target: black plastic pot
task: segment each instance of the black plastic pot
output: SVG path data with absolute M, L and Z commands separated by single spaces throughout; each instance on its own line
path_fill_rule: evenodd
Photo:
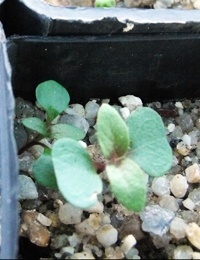
M 68 88 L 73 101 L 84 102 L 89 98 L 95 97 L 99 98 L 108 97 L 116 98 L 122 95 L 133 94 L 141 97 L 144 101 L 161 100 L 181 98 L 194 98 L 200 96 L 199 84 L 200 80 L 200 10 L 189 11 L 183 10 L 146 10 L 117 8 L 113 9 L 81 8 L 73 8 L 53 7 L 40 0 L 7 0 L 4 6 L 7 16 L 3 18 L 8 39 L 8 51 L 13 70 L 12 81 L 14 91 L 16 95 L 20 95 L 26 98 L 33 98 L 36 85 L 45 80 L 52 79 L 56 80 Z
M 18 173 L 16 149 L 13 132 L 14 103 L 11 84 L 11 70 L 6 51 L 6 42 L 4 34 L 1 23 L 0 24 L 0 84 L 1 88 L 0 95 L 0 102 L 1 106 L 0 113 L 0 175 L 1 191 L 1 195 L 0 202 L 1 200 L 0 215 L 0 243 L 1 247 L 0 254 L 0 259 L 15 259 L 17 252 L 18 224 L 17 198 L 18 192 L 18 187 L 17 183 Z
M 133 94 L 140 97 L 144 102 L 148 101 L 190 98 L 200 98 L 200 10 L 156 10 L 122 9 L 67 8 L 51 6 L 40 0 L 5 0 L 0 7 L 0 19 L 3 23 L 7 38 L 7 50 L 12 69 L 12 85 L 15 95 L 31 100 L 35 100 L 35 87 L 44 80 L 54 79 L 64 85 L 69 91 L 71 98 L 71 102 L 85 102 L 91 98 L 107 98 L 116 99 L 122 95 Z M 3 89 L 0 95 L 0 100 L 3 108 L 0 112 L 3 124 L 0 125 L 0 152 L 6 156 L 0 156 L 0 161 L 2 188 L 2 234 L 2 258 L 12 258 L 16 253 L 17 222 L 16 205 L 16 161 L 15 150 L 13 142 L 11 117 L 13 104 L 11 91 L 7 89 L 10 76 L 5 51 L 5 40 L 1 39 L 0 50 L 0 59 L 1 81 Z M 11 241 L 11 231 L 13 236 Z

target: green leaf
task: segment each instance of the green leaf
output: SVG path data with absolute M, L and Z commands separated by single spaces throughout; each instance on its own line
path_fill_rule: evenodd
M 141 169 L 135 162 L 128 158 L 122 160 L 119 165 L 112 165 L 114 164 L 107 165 L 106 169 L 109 180 L 111 184 L 111 189 L 118 201 L 122 204 L 128 209 L 137 212 L 141 211 L 144 208 L 146 199 L 146 189 L 145 174 Z
M 22 119 L 22 124 L 26 127 L 37 132 L 43 136 L 48 136 L 48 132 L 47 131 L 45 122 L 44 122 L 40 119 L 36 117 L 30 117 L 28 118 Z
M 62 138 L 67 137 L 71 138 L 75 140 L 80 140 L 84 138 L 85 136 L 85 135 L 84 131 L 78 128 L 71 125 L 65 124 L 58 124 L 50 127 L 50 133 L 51 137 L 55 139 L 59 139 Z
M 114 0 L 95 0 L 95 7 L 115 7 L 116 5 L 116 1 Z
M 34 162 L 33 167 L 33 176 L 35 179 L 40 185 L 48 187 L 52 189 L 58 189 L 57 183 L 54 171 L 52 159 L 51 155 L 51 151 L 49 148 L 45 148 L 43 154 Z
M 172 164 L 172 151 L 170 146 L 166 138 L 166 134 L 164 125 L 161 118 L 153 109 L 145 107 L 140 107 L 127 118 L 126 122 L 129 128 L 130 137 L 131 143 L 130 158 L 136 162 L 145 172 L 152 176 L 159 176 L 163 175 L 167 171 L 168 171 Z
M 103 104 L 100 108 L 98 113 L 97 122 L 97 138 L 103 154 L 105 158 L 109 159 L 123 156 L 127 151 L 129 146 L 129 135 L 127 126 L 124 121 L 116 110 L 116 109 L 107 104 Z
M 102 190 L 102 183 L 100 177 L 96 173 L 93 163 L 89 155 L 85 149 L 76 141 L 72 139 L 68 138 L 58 139 L 53 145 L 52 152 L 52 157 L 57 181 L 59 189 L 63 196 L 73 205 L 82 209 L 91 207 L 93 205 L 97 202 L 97 196 Z
M 61 85 L 55 81 L 53 80 L 48 80 L 38 85 L 36 89 L 36 96 L 37 100 L 41 107 L 43 107 L 47 113 L 47 117 L 50 122 L 66 109 L 69 103 L 70 99 L 69 95 L 66 89 Z

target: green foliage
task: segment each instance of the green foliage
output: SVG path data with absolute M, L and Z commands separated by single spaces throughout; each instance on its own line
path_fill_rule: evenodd
M 40 105 L 47 113 L 47 121 L 51 122 L 54 118 L 55 118 L 66 109 L 69 103 L 70 99 L 69 95 L 67 91 L 63 86 L 56 82 L 52 80 L 48 80 L 38 85 L 36 89 L 36 96 L 37 100 Z
M 23 125 L 30 129 L 35 131 L 42 135 L 42 136 L 47 137 L 48 135 L 48 134 L 47 130 L 46 125 L 41 119 L 35 117 L 31 117 L 29 118 L 24 118 L 22 121 Z
M 97 134 L 100 147 L 105 158 L 110 159 L 123 156 L 127 151 L 129 147 L 129 139 L 128 128 L 126 124 L 119 114 L 116 110 L 116 109 L 107 104 L 103 104 L 100 109 L 98 114 L 97 123 Z
M 114 0 L 95 0 L 95 7 L 115 7 L 116 5 L 116 1 Z
M 75 141 L 69 138 L 64 138 L 56 141 L 53 146 L 52 151 L 52 158 L 54 166 L 55 172 L 56 177 L 59 189 L 63 196 L 72 204 L 77 207 L 83 208 L 89 208 L 97 202 L 97 194 L 102 193 L 102 183 L 100 178 L 97 174 L 92 161 L 89 155 L 85 149 L 81 145 Z
M 33 176 L 38 183 L 43 186 L 54 189 L 58 189 L 56 178 L 55 176 L 53 164 L 51 154 L 51 149 L 47 148 L 45 148 L 43 154 L 34 162 L 33 167 Z
M 129 128 L 130 138 L 131 144 L 129 157 L 133 160 L 147 173 L 152 176 L 158 177 L 162 175 L 171 167 L 172 161 L 172 151 L 170 147 L 166 138 L 166 134 L 164 126 L 161 117 L 153 109 L 146 107 L 140 107 L 127 118 L 126 122 Z
M 107 164 L 106 169 L 113 193 L 122 204 L 129 209 L 136 211 L 140 211 L 145 205 L 146 184 L 143 172 L 144 170 L 148 175 L 157 176 L 163 175 L 172 165 L 172 152 L 166 138 L 165 129 L 161 117 L 153 110 L 151 108 L 139 107 L 127 118 L 126 122 L 127 126 L 124 126 L 124 122 L 122 123 L 118 113 L 113 111 L 109 105 L 103 105 L 99 108 L 97 123 L 97 137 L 104 156 L 110 160 Z
M 50 137 L 52 137 L 54 139 L 58 139 L 66 137 L 68 137 L 78 141 L 79 140 L 83 139 L 85 136 L 85 135 L 84 131 L 71 125 L 65 124 L 57 124 L 50 127 Z
M 112 164 L 107 165 L 106 169 L 110 183 L 111 183 L 111 189 L 114 194 L 120 203 L 121 203 L 127 208 L 134 211 L 138 212 L 142 210 L 144 206 L 146 199 L 146 189 L 145 174 L 141 169 L 135 162 L 128 158 L 126 158 L 116 165 Z

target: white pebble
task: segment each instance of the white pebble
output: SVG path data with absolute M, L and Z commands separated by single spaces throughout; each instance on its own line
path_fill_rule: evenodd
M 87 102 L 87 104 L 85 106 L 85 118 L 87 119 L 96 118 L 98 111 L 100 106 L 97 104 L 95 100 Z
M 93 206 L 87 209 L 84 210 L 87 211 L 90 213 L 100 213 L 98 214 L 103 213 L 104 207 L 103 203 L 99 201 L 97 201 Z
M 170 183 L 170 187 L 171 191 L 175 197 L 180 198 L 184 197 L 187 191 L 188 185 L 186 177 L 181 175 L 182 174 L 176 174 L 172 179 Z
M 172 221 L 170 225 L 170 232 L 175 238 L 180 239 L 184 238 L 186 236 L 186 232 L 185 230 L 187 226 L 187 225 L 184 221 L 183 219 L 176 217 L 172 220 Z
M 71 106 L 76 114 L 81 116 L 85 116 L 85 111 L 84 107 L 80 104 L 72 104 Z
M 173 196 L 169 195 L 165 195 L 161 197 L 160 196 L 159 204 L 161 208 L 165 208 L 171 210 L 173 212 L 174 212 L 178 211 L 179 207 L 179 205 L 177 199 Z
M 105 248 L 110 246 L 116 243 L 118 235 L 118 233 L 117 229 L 115 229 L 112 225 L 108 224 L 105 225 L 101 227 L 100 228 L 97 232 L 96 235 L 97 239 L 101 245 L 105 247 Z
M 200 259 L 200 252 L 193 252 L 192 255 L 192 259 Z
M 167 128 L 169 133 L 173 132 L 175 128 L 175 124 L 171 123 L 167 126 Z
M 128 95 L 126 96 L 122 96 L 118 98 L 118 99 L 124 107 L 126 107 L 131 111 L 135 110 L 138 107 L 143 105 L 143 104 L 140 98 L 133 95 Z
M 183 107 L 182 102 L 175 102 L 175 107 L 182 109 L 183 109 Z
M 124 254 L 127 254 L 130 249 L 136 244 L 136 240 L 134 236 L 131 234 L 127 236 L 122 240 L 122 242 L 121 249 Z
M 174 255 L 173 259 L 192 259 L 192 255 L 193 251 L 191 247 L 186 245 L 181 245 L 177 247 L 174 251 Z
M 181 203 L 185 206 L 184 207 L 190 210 L 193 210 L 195 208 L 195 204 L 190 198 L 188 198 L 186 199 Z
M 42 225 L 46 226 L 50 226 L 52 223 L 51 219 L 50 219 L 42 214 L 40 212 L 37 217 L 37 221 L 41 223 Z
M 130 110 L 126 107 L 122 107 L 124 108 L 120 108 L 120 111 L 123 118 L 124 119 L 126 120 L 130 114 Z
M 186 231 L 187 237 L 191 244 L 200 250 L 200 228 L 197 224 L 193 222 L 194 223 L 189 223 L 187 227 L 186 226 Z
M 87 143 L 81 140 L 78 141 L 78 142 L 83 148 L 87 148 Z
M 59 210 L 58 215 L 61 222 L 67 225 L 70 224 L 77 224 L 81 222 L 82 210 L 73 206 L 70 204 L 67 203 L 65 204 L 59 208 Z
M 187 181 L 190 183 L 196 183 L 200 182 L 200 169 L 198 164 L 196 163 L 194 163 L 194 164 L 186 168 L 185 170 Z
M 186 134 L 181 137 L 183 138 L 181 138 L 184 143 L 190 148 L 191 146 L 191 136 L 187 134 Z
M 76 253 L 71 256 L 70 259 L 96 259 L 94 257 L 91 253 L 87 252 L 79 252 L 81 253 Z
M 169 180 L 165 177 L 167 176 L 163 176 L 161 177 L 157 177 L 153 179 L 152 185 L 151 187 L 154 194 L 158 196 L 162 196 L 166 194 L 170 194 L 170 187 Z

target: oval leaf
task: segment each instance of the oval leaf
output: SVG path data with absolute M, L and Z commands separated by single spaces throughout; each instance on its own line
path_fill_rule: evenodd
M 144 208 L 146 199 L 146 189 L 145 174 L 142 170 L 135 162 L 128 158 L 124 159 L 124 161 L 123 159 L 119 165 L 107 165 L 106 169 L 109 180 L 111 184 L 111 189 L 118 201 L 122 204 L 128 209 L 137 212 L 141 211 Z
M 134 160 L 145 172 L 152 176 L 159 176 L 163 175 L 167 171 L 168 171 L 172 164 L 172 151 L 170 146 L 166 138 L 166 134 L 164 125 L 161 118 L 153 109 L 145 107 L 139 107 L 129 116 L 126 121 L 129 129 L 131 145 L 130 158 Z
M 50 122 L 66 109 L 69 103 L 70 99 L 69 95 L 66 89 L 61 85 L 55 81 L 53 80 L 48 80 L 38 85 L 36 89 L 36 96 L 37 100 L 40 105 L 47 113 L 47 117 Z
M 85 136 L 85 135 L 84 131 L 78 128 L 71 125 L 65 124 L 58 124 L 50 127 L 50 134 L 53 139 L 58 139 L 66 137 L 71 138 L 75 140 L 80 140 L 84 138 Z
M 54 171 L 52 159 L 51 155 L 51 151 L 49 148 L 45 148 L 43 154 L 34 162 L 33 167 L 33 176 L 38 183 L 43 186 L 48 187 L 52 189 L 58 189 L 57 183 Z
M 40 119 L 35 117 L 31 117 L 23 119 L 22 120 L 22 124 L 26 127 L 37 132 L 43 136 L 48 136 L 48 133 L 47 132 L 45 123 Z
M 82 209 L 92 207 L 97 201 L 97 196 L 102 190 L 102 183 L 100 177 L 97 175 L 94 167 L 90 157 L 86 150 L 77 142 L 75 140 L 68 138 L 58 139 L 53 145 L 52 152 L 52 158 L 58 186 L 60 191 L 65 198 L 73 205 Z
M 126 152 L 128 150 L 129 144 L 129 139 L 128 130 L 127 126 L 122 118 L 116 110 L 116 109 L 107 104 L 103 104 L 100 108 L 98 113 L 97 122 L 97 138 L 103 154 L 105 158 L 109 159 L 123 156 Z

